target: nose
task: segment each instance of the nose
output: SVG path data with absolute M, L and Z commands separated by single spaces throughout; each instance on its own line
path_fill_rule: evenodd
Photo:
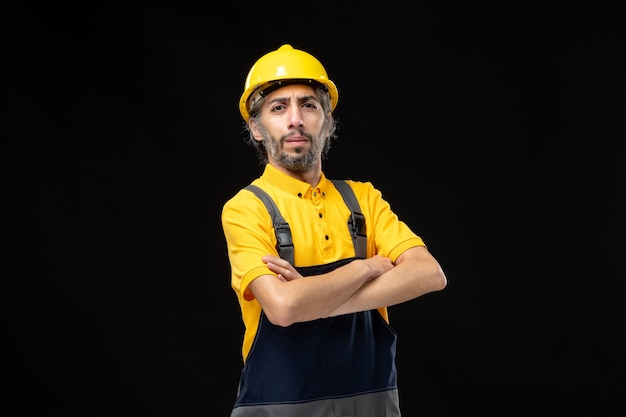
M 290 114 L 290 127 L 300 127 L 304 124 L 302 119 L 302 115 L 299 107 L 294 105 L 291 109 Z

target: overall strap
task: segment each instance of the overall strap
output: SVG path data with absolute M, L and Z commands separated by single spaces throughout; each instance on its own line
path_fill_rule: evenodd
M 251 191 L 261 200 L 262 200 L 271 216 L 275 231 L 277 242 L 277 248 L 280 257 L 290 262 L 291 265 L 294 265 L 294 249 L 290 227 L 281 214 L 271 197 L 263 190 L 257 186 L 250 184 L 244 188 Z
M 360 206 L 352 189 L 348 183 L 342 180 L 331 180 L 330 180 L 339 191 L 351 212 L 348 222 L 348 226 L 351 233 L 355 251 L 355 256 L 358 258 L 365 259 L 367 252 L 367 243 L 365 218 L 361 211 Z
M 352 237 L 356 258 L 366 259 L 367 242 L 365 220 L 364 216 L 361 211 L 360 206 L 352 189 L 344 180 L 330 180 L 339 191 L 351 212 L 348 222 L 348 227 Z M 291 265 L 294 265 L 294 248 L 289 224 L 285 220 L 278 209 L 275 203 L 267 193 L 259 187 L 249 183 L 245 188 L 255 194 L 265 205 L 272 218 L 277 240 L 277 249 L 281 258 L 289 261 Z

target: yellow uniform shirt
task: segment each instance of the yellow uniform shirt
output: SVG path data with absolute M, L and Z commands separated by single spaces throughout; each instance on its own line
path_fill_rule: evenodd
M 294 262 L 297 267 L 320 265 L 355 256 L 353 242 L 347 224 L 350 211 L 339 192 L 323 174 L 317 187 L 288 176 L 268 164 L 260 178 L 255 179 L 252 183 L 265 190 L 274 201 L 290 227 L 294 246 Z M 251 191 L 241 190 L 224 204 L 221 217 L 231 268 L 231 284 L 240 304 L 245 330 L 242 353 L 245 362 L 255 336 L 261 312 L 261 306 L 248 289 L 250 282 L 261 275 L 272 274 L 261 259 L 266 254 L 278 255 L 276 248 L 276 240 L 271 218 L 264 204 Z M 368 257 L 378 254 L 389 257 L 394 263 L 399 255 L 411 247 L 424 246 L 424 242 L 401 221 L 382 197 L 382 193 L 369 182 L 349 181 L 365 218 Z M 387 308 L 381 308 L 379 313 L 388 321 Z

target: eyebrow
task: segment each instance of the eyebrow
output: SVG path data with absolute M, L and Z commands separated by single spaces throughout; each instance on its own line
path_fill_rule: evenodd
M 311 100 L 318 101 L 316 96 L 312 94 L 310 95 L 300 96 L 296 98 L 299 103 L 305 102 Z M 277 96 L 269 100 L 268 103 L 283 102 L 292 100 L 290 99 L 292 98 L 286 96 L 284 97 Z

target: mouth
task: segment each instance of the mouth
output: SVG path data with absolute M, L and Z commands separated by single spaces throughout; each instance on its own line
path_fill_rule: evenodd
M 288 139 L 287 139 L 283 142 L 290 144 L 295 144 L 300 145 L 309 141 L 308 140 L 307 138 L 290 138 Z
M 293 134 L 284 138 L 284 143 L 286 144 L 297 145 L 301 145 L 305 143 L 310 141 L 310 139 L 304 135 L 302 134 Z

